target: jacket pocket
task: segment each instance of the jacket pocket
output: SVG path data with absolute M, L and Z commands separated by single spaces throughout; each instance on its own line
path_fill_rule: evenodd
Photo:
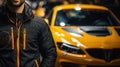
M 36 67 L 40 67 L 39 64 L 38 60 L 37 59 L 33 62 L 35 62 Z

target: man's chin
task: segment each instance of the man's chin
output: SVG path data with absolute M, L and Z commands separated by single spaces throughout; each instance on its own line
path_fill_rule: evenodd
M 12 7 L 19 7 L 24 4 L 24 2 L 18 3 L 19 2 L 16 3 L 8 2 L 8 5 Z
M 12 6 L 16 7 L 20 7 L 23 3 L 13 3 Z

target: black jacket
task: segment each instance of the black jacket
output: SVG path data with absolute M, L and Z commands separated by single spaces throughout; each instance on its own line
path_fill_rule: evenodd
M 23 14 L 21 14 L 10 12 L 6 6 L 6 4 L 4 7 L 4 5 L 0 7 L 0 67 L 54 67 L 55 62 L 56 58 L 56 51 L 53 38 L 52 37 L 51 32 L 48 25 L 46 24 L 44 20 L 39 17 L 34 16 L 30 7 L 26 4 L 25 5 L 25 6 Z M 40 56 L 41 54 L 43 58 L 41 63 L 40 59 L 41 60 Z

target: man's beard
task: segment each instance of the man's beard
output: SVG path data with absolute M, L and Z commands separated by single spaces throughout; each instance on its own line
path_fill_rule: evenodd
M 18 3 L 20 4 L 15 4 L 13 3 L 9 0 L 8 0 L 7 4 L 12 7 L 20 7 L 25 1 Z

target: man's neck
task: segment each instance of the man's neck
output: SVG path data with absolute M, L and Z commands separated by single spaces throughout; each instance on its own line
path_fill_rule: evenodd
M 18 13 L 22 13 L 24 9 L 24 4 L 23 4 L 19 7 L 12 7 L 8 5 L 9 10 L 12 12 Z

